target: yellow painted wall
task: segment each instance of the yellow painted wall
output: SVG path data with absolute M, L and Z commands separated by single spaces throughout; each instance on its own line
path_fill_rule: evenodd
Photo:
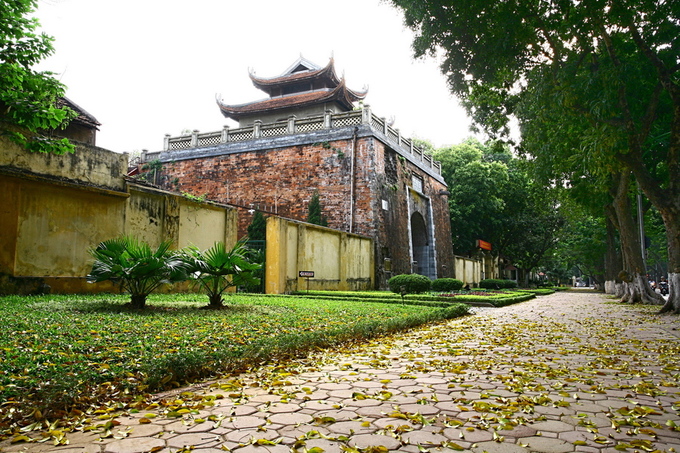
M 179 195 L 127 182 L 124 178 L 128 157 L 98 148 L 79 146 L 75 156 L 46 156 L 29 153 L 5 141 L 0 143 L 0 177 L 0 193 L 4 194 L 0 207 L 0 293 L 28 293 L 37 291 L 40 285 L 48 284 L 54 293 L 117 291 L 110 283 L 89 284 L 84 280 L 91 267 L 90 249 L 102 241 L 124 234 L 136 236 L 156 247 L 162 240 L 170 240 L 175 248 L 193 244 L 206 249 L 217 241 L 225 241 L 228 246 L 236 242 L 238 215 L 235 208 L 193 201 Z M 90 178 L 102 184 L 88 182 Z
M 66 187 L 53 188 L 46 184 L 28 182 L 21 190 L 16 256 L 14 271 L 15 275 L 60 277 L 86 275 L 89 270 L 90 257 L 88 250 L 103 240 L 117 235 L 122 231 L 125 206 L 123 202 L 126 198 L 103 195 Z
M 455 258 L 455 278 L 461 280 L 466 285 L 477 286 L 481 279 L 482 265 L 480 261 L 473 259 L 457 256 Z
M 267 220 L 266 276 L 266 292 L 270 294 L 278 294 L 307 289 L 316 290 L 369 290 L 374 288 L 374 262 L 373 241 L 369 238 L 300 222 L 270 216 Z M 314 271 L 314 277 L 309 279 L 298 277 L 298 271 Z
M 8 172 L 37 175 L 42 175 L 52 178 L 56 181 L 60 178 L 90 186 L 121 191 L 125 191 L 125 181 L 122 177 L 127 173 L 128 155 L 113 152 L 93 146 L 76 143 L 76 151 L 71 154 L 59 155 L 29 152 L 0 135 L 0 167 Z
M 205 203 L 199 204 L 191 200 L 181 199 L 179 203 L 179 231 L 178 246 L 181 248 L 192 245 L 204 250 L 212 246 L 216 242 L 224 242 L 228 250 L 236 243 L 238 231 L 238 215 L 235 209 L 226 210 L 222 207 L 215 206 Z

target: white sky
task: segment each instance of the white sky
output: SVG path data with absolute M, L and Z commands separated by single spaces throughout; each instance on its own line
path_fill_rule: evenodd
M 267 95 L 256 89 L 247 75 L 250 67 L 261 77 L 276 77 L 289 67 L 300 55 L 323 67 L 333 55 L 338 75 L 344 75 L 350 89 L 370 88 L 366 100 L 376 115 L 395 119 L 395 125 L 405 137 L 428 139 L 437 147 L 459 143 L 471 134 L 466 114 L 449 92 L 435 60 L 413 61 L 411 48 L 412 34 L 403 24 L 400 11 L 378 0 L 261 0 L 257 1 L 209 0 L 178 1 L 158 0 L 39 0 L 37 15 L 44 31 L 55 38 L 55 54 L 40 64 L 39 69 L 53 71 L 67 87 L 67 96 L 98 119 L 101 124 L 97 145 L 118 152 L 162 149 L 164 134 L 176 136 L 185 130 L 216 131 L 226 124 L 235 127 L 235 123 L 222 116 L 215 101 L 216 94 L 230 105 L 262 99 Z

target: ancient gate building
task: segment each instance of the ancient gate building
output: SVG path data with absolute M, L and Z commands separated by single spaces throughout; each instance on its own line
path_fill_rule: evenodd
M 240 222 L 243 232 L 250 219 L 246 212 L 255 210 L 301 221 L 306 221 L 310 199 L 317 191 L 330 228 L 367 236 L 375 240 L 376 285 L 384 288 L 390 276 L 403 273 L 419 273 L 432 278 L 452 276 L 454 270 L 447 188 L 437 162 L 390 126 L 386 120 L 373 114 L 369 106 L 356 107 L 356 103 L 364 99 L 367 92 L 348 89 L 344 79 L 337 76 L 332 58 L 324 68 L 301 57 L 278 77 L 264 78 L 250 74 L 253 84 L 268 95 L 267 99 L 240 105 L 230 105 L 218 100 L 219 111 L 225 116 L 239 122 L 238 128 L 225 127 L 221 131 L 166 138 L 163 152 L 145 153 L 143 160 L 162 162 L 164 184 L 172 189 L 243 208 Z

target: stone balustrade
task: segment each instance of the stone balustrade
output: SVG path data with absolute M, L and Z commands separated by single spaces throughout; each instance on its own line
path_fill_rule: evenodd
M 393 129 L 385 118 L 381 118 L 373 114 L 369 106 L 364 106 L 361 110 L 339 113 L 328 111 L 323 115 L 299 119 L 294 116 L 289 117 L 286 121 L 271 123 L 266 123 L 256 120 L 252 126 L 233 129 L 226 126 L 220 131 L 202 133 L 195 129 L 191 134 L 177 137 L 165 136 L 163 152 L 215 146 L 226 143 L 247 141 L 264 138 L 303 133 L 320 130 L 366 125 L 385 138 L 388 143 L 401 154 L 410 156 L 415 161 L 441 175 L 441 167 L 440 162 L 434 161 L 430 155 L 424 153 L 422 149 L 413 144 L 413 140 L 403 137 L 398 129 Z M 156 159 L 160 156 L 160 152 L 143 152 L 142 161 L 150 161 Z

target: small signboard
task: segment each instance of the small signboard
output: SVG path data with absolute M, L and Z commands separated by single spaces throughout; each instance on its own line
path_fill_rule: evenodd
M 314 276 L 314 271 L 299 271 L 299 277 L 302 278 L 313 278 Z
M 477 240 L 477 246 L 482 249 L 485 250 L 491 251 L 492 249 L 492 244 L 488 242 L 481 240 Z

